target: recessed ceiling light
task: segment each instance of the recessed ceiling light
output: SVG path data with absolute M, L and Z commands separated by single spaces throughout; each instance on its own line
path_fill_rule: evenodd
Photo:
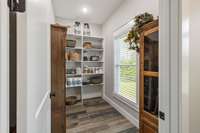
M 83 6 L 82 11 L 85 15 L 86 14 L 88 13 L 88 8 L 84 7 Z

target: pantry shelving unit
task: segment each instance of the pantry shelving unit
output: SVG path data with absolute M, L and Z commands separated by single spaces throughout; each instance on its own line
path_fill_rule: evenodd
M 80 60 L 76 61 L 70 61 L 70 59 L 65 61 L 66 75 L 66 86 L 67 96 L 77 96 L 79 101 L 83 104 L 83 101 L 90 98 L 101 97 L 103 92 L 104 84 L 104 53 L 103 38 L 101 37 L 92 36 L 88 36 L 72 34 L 67 34 L 67 40 L 75 40 L 76 42 L 76 46 L 74 47 L 65 47 L 65 52 L 69 52 L 74 51 L 78 52 L 81 56 Z M 97 84 L 87 83 L 89 84 L 84 84 L 85 80 L 93 78 L 95 78 L 98 77 L 102 79 L 102 82 Z M 86 60 L 84 60 L 84 56 L 88 56 L 89 57 L 94 56 L 98 56 L 100 60 L 91 61 L 90 59 Z M 81 83 L 77 85 L 70 82 L 73 81 L 71 79 L 77 78 L 81 79 Z M 87 72 L 84 71 L 85 66 L 86 67 L 95 69 L 99 69 L 99 71 Z M 84 48 L 84 42 L 91 42 L 91 43 L 93 47 L 91 48 Z M 75 72 L 71 73 L 67 72 L 71 69 L 81 69 L 81 72 L 77 73 Z

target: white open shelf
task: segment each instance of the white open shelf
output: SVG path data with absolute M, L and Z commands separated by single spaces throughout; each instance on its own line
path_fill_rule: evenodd
M 71 47 L 66 47 L 64 48 L 71 50 L 69 49 L 74 50 L 82 50 L 84 48 L 78 47 L 73 47 L 75 48 Z
M 92 84 L 82 85 L 86 87 L 87 86 L 101 86 L 105 84 L 103 83 L 99 83 L 101 84 Z
M 73 77 L 82 76 L 82 74 L 66 74 L 67 77 Z
M 81 55 L 81 60 L 79 61 L 69 61 L 71 60 L 65 61 L 65 62 L 67 66 L 66 68 L 70 67 L 72 68 L 81 67 L 82 74 L 66 74 L 67 78 L 80 77 L 82 78 L 82 82 L 86 77 L 88 79 L 97 76 L 101 76 L 102 78 L 102 83 L 96 84 L 89 84 L 83 85 L 83 82 L 81 85 L 73 86 L 67 86 L 66 84 L 67 91 L 66 89 L 68 95 L 70 95 L 80 93 L 80 98 L 82 101 L 82 103 L 84 99 L 99 97 L 103 96 L 102 95 L 103 90 L 104 86 L 104 73 L 83 73 L 83 70 L 84 66 L 92 67 L 96 67 L 103 68 L 103 72 L 104 70 L 104 52 L 103 39 L 102 37 L 92 36 L 87 36 L 71 34 L 68 34 L 66 40 L 76 40 L 76 43 L 79 43 L 75 46 L 77 47 L 65 47 L 65 50 L 68 51 L 76 51 L 80 53 Z M 98 61 L 89 61 L 91 60 L 85 61 L 84 60 L 83 61 L 85 53 L 86 54 L 90 56 L 98 56 L 102 58 Z M 95 46 L 92 48 L 83 48 L 84 41 L 85 42 L 90 42 Z M 69 92 L 68 90 L 69 88 L 70 90 Z
M 99 49 L 97 48 L 83 48 L 84 51 L 96 51 L 103 52 L 104 50 L 100 48 Z
M 103 38 L 98 36 L 90 36 L 78 34 L 72 34 L 70 33 L 66 36 L 71 37 L 78 39 L 84 38 L 85 39 L 92 40 L 103 41 Z
M 67 40 L 69 36 L 71 38 L 72 37 L 76 39 L 81 39 L 82 37 L 82 35 L 74 34 L 67 34 L 67 38 L 66 38 Z
M 86 76 L 99 75 L 103 75 L 105 73 L 84 73 L 81 75 Z
M 102 61 L 82 61 L 85 63 L 105 63 Z
M 68 60 L 68 61 L 65 62 L 67 63 L 82 63 L 82 61 L 72 61 Z
M 81 87 L 83 85 L 70 85 L 72 86 L 67 86 L 67 88 L 72 88 L 77 87 Z

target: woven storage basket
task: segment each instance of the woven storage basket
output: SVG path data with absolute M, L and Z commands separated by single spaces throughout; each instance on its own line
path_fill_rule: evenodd
M 65 52 L 65 60 L 68 61 L 69 59 L 69 53 L 67 52 Z
M 87 49 L 92 48 L 93 48 L 92 43 L 90 42 L 84 42 L 83 47 Z
M 80 53 L 76 52 L 70 52 L 70 60 L 73 61 L 80 61 Z

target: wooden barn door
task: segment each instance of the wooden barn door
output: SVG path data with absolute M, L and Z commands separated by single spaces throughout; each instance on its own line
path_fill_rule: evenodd
M 64 48 L 66 40 L 65 41 L 67 29 L 68 28 L 59 26 L 53 25 L 51 27 L 51 95 L 51 112 L 52 110 L 51 117 L 51 126 L 52 128 L 51 133 L 64 133 L 66 132 L 65 107 L 65 67 L 64 62 L 65 64 L 64 55 Z

